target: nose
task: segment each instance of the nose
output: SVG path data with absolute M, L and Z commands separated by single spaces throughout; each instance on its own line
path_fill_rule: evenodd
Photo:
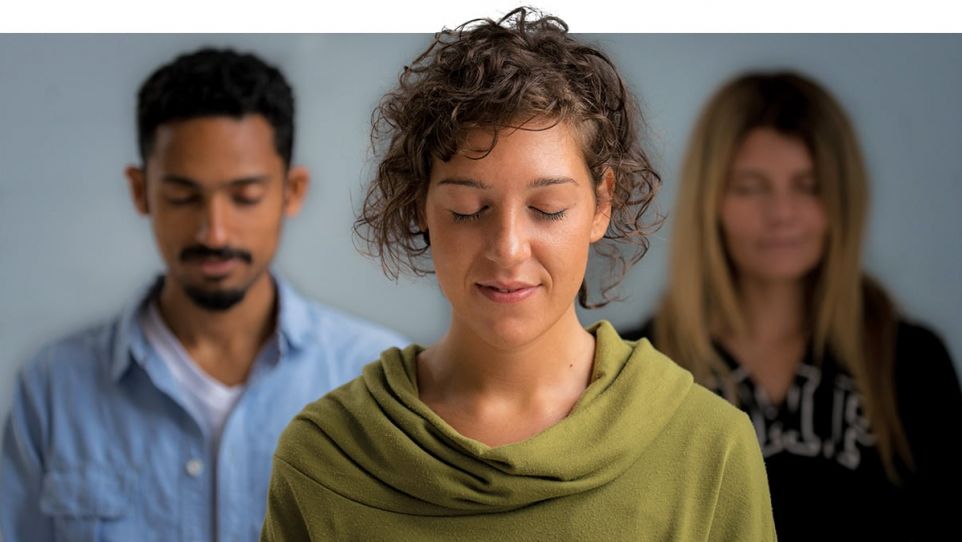
M 502 267 L 511 267 L 529 258 L 531 254 L 529 234 L 523 213 L 513 210 L 504 210 L 497 219 L 491 221 L 491 231 L 486 233 L 487 242 L 486 251 L 487 258 Z
M 201 243 L 209 247 L 219 247 L 226 246 L 227 242 L 227 223 L 229 219 L 229 213 L 230 207 L 224 199 L 217 194 L 208 198 L 204 206 L 202 219 L 196 233 L 196 240 Z
M 799 196 L 791 191 L 775 191 L 771 194 L 768 207 L 770 220 L 777 224 L 790 222 L 796 217 L 799 201 Z

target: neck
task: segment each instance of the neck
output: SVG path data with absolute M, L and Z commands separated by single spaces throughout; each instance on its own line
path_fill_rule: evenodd
M 221 312 L 209 311 L 198 307 L 181 288 L 170 280 L 165 280 L 158 297 L 158 309 L 166 324 L 197 365 L 210 375 L 229 385 L 235 385 L 245 381 L 250 368 L 263 344 L 275 328 L 275 289 L 270 275 L 265 271 L 251 286 L 242 300 L 229 309 Z
M 805 336 L 809 332 L 806 320 L 806 295 L 805 286 L 802 281 L 767 281 L 744 278 L 739 281 L 739 293 L 740 305 L 745 318 L 746 327 L 744 331 L 746 339 L 761 341 L 773 341 L 790 340 Z
M 594 357 L 594 337 L 582 327 L 573 307 L 543 334 L 526 344 L 508 346 L 491 344 L 455 319 L 447 334 L 420 356 L 418 380 L 422 390 L 428 389 L 450 397 L 486 399 L 495 398 L 521 406 L 536 403 L 539 398 L 562 395 L 576 399 L 589 383 Z

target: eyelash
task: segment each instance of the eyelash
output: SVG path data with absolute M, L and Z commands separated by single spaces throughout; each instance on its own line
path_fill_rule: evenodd
M 452 211 L 451 212 L 456 223 L 471 222 L 479 219 L 484 209 L 483 207 L 482 209 L 472 214 L 463 214 Z
M 566 213 L 566 209 L 561 210 L 553 213 L 548 213 L 537 209 L 533 209 L 542 216 L 542 218 L 547 220 L 558 221 L 564 218 Z
M 234 202 L 239 205 L 246 206 L 251 206 L 256 204 L 260 202 L 260 198 L 254 198 L 234 197 Z
M 480 210 L 472 214 L 463 214 L 452 211 L 451 212 L 456 223 L 461 223 L 475 221 L 479 219 L 487 207 L 482 207 Z M 566 208 L 553 213 L 549 213 L 533 207 L 531 208 L 544 220 L 558 221 L 563 219 L 566 214 Z

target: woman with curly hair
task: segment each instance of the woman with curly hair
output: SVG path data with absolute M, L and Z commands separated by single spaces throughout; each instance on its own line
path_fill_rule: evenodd
M 931 331 L 905 320 L 882 287 L 863 272 L 861 252 L 868 202 L 868 177 L 854 130 L 840 104 L 819 83 L 794 72 L 741 74 L 718 90 L 706 105 L 694 129 L 683 165 L 671 247 L 669 288 L 652 322 L 625 337 L 647 337 L 702 382 L 745 410 L 752 418 L 766 462 L 777 529 L 782 540 L 962 540 L 962 396 L 952 362 L 942 342 Z
M 607 321 L 583 328 L 574 309 L 575 297 L 585 307 L 604 304 L 628 267 L 646 251 L 646 212 L 660 183 L 639 143 L 640 117 L 633 98 L 607 55 L 570 37 L 563 21 L 521 8 L 496 21 L 478 20 L 438 34 L 429 48 L 413 62 L 374 113 L 374 140 L 383 154 L 356 224 L 356 232 L 393 278 L 402 271 L 434 273 L 452 309 L 449 331 L 431 346 L 388 350 L 357 379 L 307 407 L 286 429 L 276 453 L 262 540 L 687 540 L 775 540 L 765 469 L 751 424 L 744 414 L 693 381 L 691 376 L 645 342 L 624 342 Z M 593 289 L 585 278 L 592 248 L 610 270 Z

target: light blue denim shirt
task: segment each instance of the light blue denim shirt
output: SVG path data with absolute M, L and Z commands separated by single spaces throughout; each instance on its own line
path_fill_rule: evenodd
M 281 431 L 306 404 L 359 375 L 362 366 L 378 358 L 382 349 L 408 344 L 405 338 L 388 330 L 306 300 L 277 277 L 278 321 L 276 340 L 267 343 L 275 352 L 262 352 L 263 360 L 254 365 L 242 396 L 226 421 L 219 451 L 185 407 L 183 397 L 170 372 L 147 343 L 137 316 L 152 289 L 148 289 L 112 323 L 64 339 L 43 349 L 20 373 L 11 412 L 4 428 L 0 473 L 0 540 L 7 542 L 40 542 L 49 540 L 146 542 L 151 541 L 257 541 L 264 516 L 272 454 Z

